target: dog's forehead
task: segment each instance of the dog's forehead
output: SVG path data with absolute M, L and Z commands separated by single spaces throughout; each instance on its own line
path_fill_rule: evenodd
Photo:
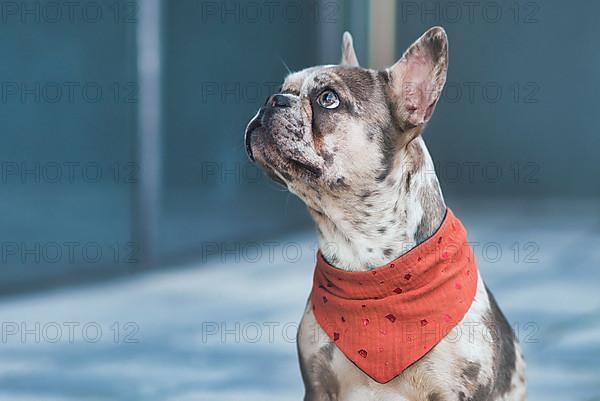
M 317 66 L 311 67 L 295 72 L 290 73 L 284 80 L 282 87 L 283 91 L 288 91 L 298 93 L 305 87 L 305 83 L 311 82 L 314 77 L 321 75 L 325 75 L 325 72 L 332 68 L 334 66 L 329 66 Z
M 327 65 L 323 66 L 312 67 L 296 72 L 291 73 L 286 77 L 282 86 L 282 90 L 298 94 L 302 94 L 307 93 L 316 88 L 319 89 L 331 85 L 340 84 L 344 86 L 351 92 L 359 98 L 366 98 L 368 95 L 376 86 L 377 76 L 375 72 L 367 69 L 334 65 Z

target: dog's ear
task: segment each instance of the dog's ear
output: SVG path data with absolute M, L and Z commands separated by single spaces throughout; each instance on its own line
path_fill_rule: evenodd
M 355 67 L 359 67 L 359 63 L 353 46 L 353 39 L 350 33 L 346 31 L 343 35 L 342 46 L 342 58 L 340 64 L 343 65 Z
M 423 34 L 418 40 L 413 43 L 400 59 L 392 66 L 387 69 L 392 96 L 392 107 L 397 114 L 398 118 L 412 126 L 420 126 L 429 120 L 439 99 L 446 80 L 448 64 L 448 40 L 444 29 L 440 27 L 433 27 Z

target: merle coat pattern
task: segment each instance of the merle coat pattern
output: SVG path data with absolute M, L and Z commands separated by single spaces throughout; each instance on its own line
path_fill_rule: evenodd
M 430 156 L 422 137 L 423 130 L 433 114 L 445 82 L 448 65 L 448 40 L 443 28 L 433 27 L 418 39 L 394 65 L 382 71 L 360 68 L 350 34 L 344 33 L 341 64 L 313 67 L 287 75 L 279 94 L 272 95 L 247 126 L 245 141 L 250 158 L 257 161 L 270 176 L 303 200 L 317 225 L 320 248 L 326 260 L 338 268 L 353 271 L 369 270 L 394 260 L 433 234 L 444 219 L 446 207 Z M 526 399 L 525 363 L 517 340 L 495 300 L 480 277 L 474 302 L 452 335 L 453 341 L 443 340 L 422 358 L 390 382 L 380 385 L 362 372 L 339 351 L 317 324 L 309 300 L 299 329 L 298 344 L 301 370 L 306 389 L 305 401 L 521 401 Z

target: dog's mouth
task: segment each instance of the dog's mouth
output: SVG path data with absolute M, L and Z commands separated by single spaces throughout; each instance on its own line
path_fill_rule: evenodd
M 307 172 L 317 178 L 321 176 L 323 172 L 321 168 L 317 166 L 291 158 L 289 159 L 288 159 L 291 166 L 292 166 L 298 170 Z
M 308 160 L 304 155 L 296 150 L 293 151 L 293 156 L 289 154 L 291 150 L 286 151 L 285 143 L 279 143 L 275 138 L 276 134 L 269 132 L 262 122 L 262 115 L 259 113 L 248 125 L 245 132 L 245 147 L 247 155 L 252 162 L 258 162 L 270 178 L 283 186 L 287 186 L 286 181 L 291 181 L 295 178 L 309 180 L 313 180 L 322 176 L 323 172 L 322 168 L 315 163 Z
M 253 132 L 262 126 L 261 121 L 261 116 L 259 115 L 253 119 L 248 125 L 245 132 L 245 146 L 246 152 L 250 160 L 254 163 L 255 159 L 252 149 L 251 143 Z
M 288 157 L 283 154 L 275 143 L 271 142 L 267 144 L 261 144 L 259 148 L 255 148 L 256 160 L 266 172 L 268 176 L 276 182 L 286 187 L 291 182 L 298 180 L 306 182 L 313 181 L 322 176 L 323 172 L 321 168 L 299 158 L 295 157 Z

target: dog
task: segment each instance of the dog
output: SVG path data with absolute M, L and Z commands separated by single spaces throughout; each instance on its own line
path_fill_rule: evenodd
M 246 151 L 252 161 L 256 161 L 271 178 L 299 197 L 306 205 L 318 229 L 320 256 L 324 261 L 345 274 L 359 274 L 370 271 L 377 272 L 380 267 L 404 256 L 436 234 L 448 212 L 432 162 L 422 136 L 425 126 L 432 116 L 446 80 L 448 65 L 448 39 L 443 27 L 433 27 L 415 41 L 395 64 L 383 71 L 359 67 L 350 33 L 345 32 L 342 39 L 342 59 L 340 64 L 311 67 L 288 75 L 277 93 L 270 96 L 247 126 L 245 134 Z M 328 333 L 315 315 L 315 298 L 309 298 L 298 332 L 297 341 L 301 371 L 306 390 L 304 401 L 500 401 L 521 401 L 527 398 L 525 362 L 519 343 L 506 319 L 481 278 L 474 279 L 472 301 L 457 326 L 463 334 L 447 341 L 447 336 L 390 380 L 376 380 L 357 365 L 358 356 L 342 351 L 337 344 L 339 333 Z M 501 334 L 490 339 L 491 327 Z M 359 350 L 360 356 L 367 358 L 367 350 Z

